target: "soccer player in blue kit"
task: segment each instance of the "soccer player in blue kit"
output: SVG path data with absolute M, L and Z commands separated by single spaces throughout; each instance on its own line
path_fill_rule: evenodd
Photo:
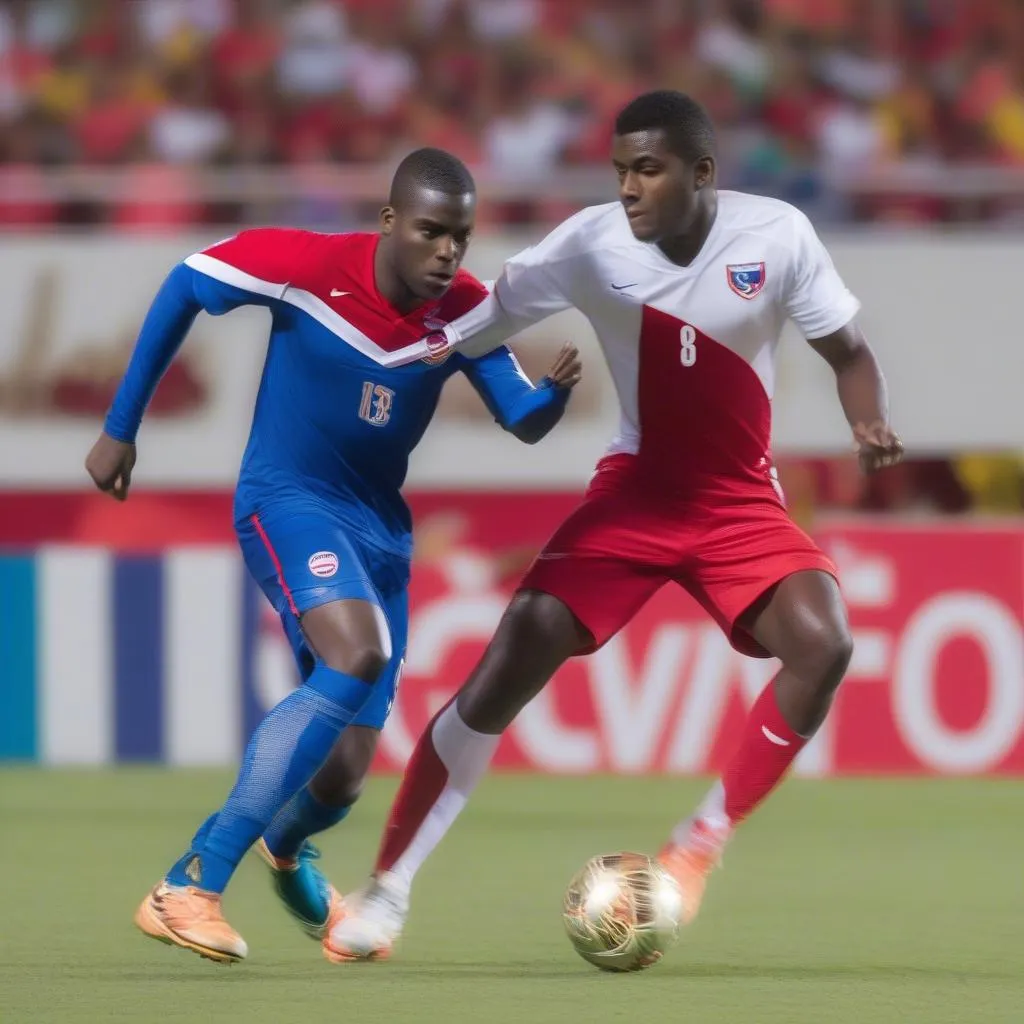
M 286 906 L 315 938 L 321 938 L 341 911 L 340 897 L 316 868 L 308 837 L 341 821 L 358 795 L 399 682 L 406 644 L 412 519 L 400 493 L 411 454 L 435 411 L 443 383 L 457 371 L 465 373 L 502 427 L 531 444 L 557 424 L 581 372 L 577 352 L 567 345 L 542 383 L 534 387 L 506 348 L 477 359 L 441 353 L 404 367 L 390 366 L 395 353 L 477 305 L 487 289 L 460 267 L 473 229 L 476 201 L 474 180 L 460 160 L 441 150 L 421 149 L 406 157 L 395 174 L 378 233 L 327 234 L 276 228 L 250 229 L 187 258 L 173 269 L 155 298 L 86 469 L 99 488 L 124 501 L 136 457 L 135 439 L 148 401 L 200 309 L 216 315 L 244 305 L 265 305 L 272 317 L 269 346 L 234 501 L 235 526 L 246 565 L 278 612 L 300 667 L 303 683 L 268 713 L 249 741 L 235 785 L 223 806 L 202 824 L 185 852 L 141 903 L 134 920 L 143 933 L 216 961 L 235 962 L 247 956 L 247 944 L 222 916 L 221 895 L 244 854 L 257 840 Z

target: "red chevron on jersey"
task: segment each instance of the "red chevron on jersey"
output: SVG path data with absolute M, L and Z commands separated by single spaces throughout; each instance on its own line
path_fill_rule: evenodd
M 369 233 L 329 234 L 286 228 L 263 228 L 244 231 L 186 259 L 188 265 L 219 280 L 287 303 L 305 312 L 367 357 L 382 363 L 384 355 L 413 344 L 431 330 L 437 330 L 475 306 L 488 293 L 482 284 L 468 272 L 460 270 L 443 298 L 427 302 L 406 315 L 400 312 L 377 291 L 374 272 L 374 258 L 380 235 Z

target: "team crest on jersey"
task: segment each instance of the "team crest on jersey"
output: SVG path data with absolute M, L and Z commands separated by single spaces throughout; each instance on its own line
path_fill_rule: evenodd
M 739 296 L 748 300 L 754 298 L 763 289 L 766 278 L 764 261 L 756 263 L 736 264 L 726 266 L 729 287 Z
M 422 361 L 430 365 L 439 365 L 446 361 L 451 355 L 450 343 L 442 331 L 445 325 L 441 323 L 439 327 L 433 329 L 437 332 L 428 336 L 426 340 L 429 355 L 422 357 Z M 432 323 L 439 323 L 437 320 Z

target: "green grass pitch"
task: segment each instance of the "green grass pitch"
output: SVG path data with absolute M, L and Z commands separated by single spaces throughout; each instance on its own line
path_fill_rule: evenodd
M 597 778 L 556 780 L 525 776 L 491 777 L 420 877 L 409 926 L 395 961 L 385 964 L 330 965 L 273 900 L 261 862 L 249 856 L 225 898 L 227 915 L 250 943 L 250 960 L 227 968 L 145 939 L 130 925 L 134 907 L 231 783 L 226 773 L 135 768 L 100 772 L 0 771 L 0 1019 L 4 1024 L 106 1022 L 289 1024 L 322 1021 L 362 1024 L 531 1024 L 669 1021 L 707 1024 L 1024 1023 L 1024 824 L 1020 783 L 1011 781 L 792 781 L 744 828 L 711 886 L 700 918 L 659 966 L 637 975 L 603 975 L 577 958 L 562 935 L 559 908 L 563 885 L 588 855 L 624 848 L 651 850 L 705 787 L 700 780 Z M 362 881 L 396 780 L 376 778 L 349 820 L 324 839 L 324 866 L 341 888 Z

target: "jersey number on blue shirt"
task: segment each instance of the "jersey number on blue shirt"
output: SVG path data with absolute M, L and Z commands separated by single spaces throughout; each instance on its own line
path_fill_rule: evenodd
M 382 385 L 368 381 L 363 383 L 359 414 L 360 418 L 374 426 L 383 426 L 387 424 L 390 418 L 394 395 L 394 391 Z

